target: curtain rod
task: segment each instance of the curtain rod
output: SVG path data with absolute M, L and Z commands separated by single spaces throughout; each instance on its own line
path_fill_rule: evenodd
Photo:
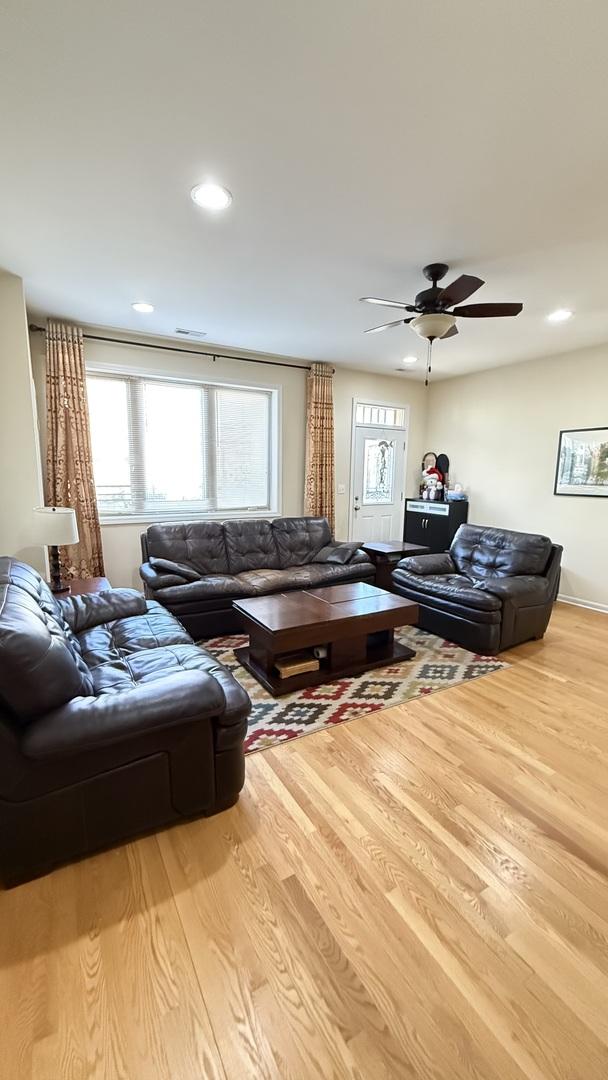
M 121 344 L 138 347 L 209 357 L 215 362 L 218 359 L 222 359 L 284 367 L 304 371 L 310 371 L 310 366 L 298 365 L 284 362 L 233 355 L 169 346 L 141 342 L 105 336 L 83 333 L 83 338 L 90 340 Z M 46 328 L 31 323 L 28 328 L 32 332 L 46 333 Z

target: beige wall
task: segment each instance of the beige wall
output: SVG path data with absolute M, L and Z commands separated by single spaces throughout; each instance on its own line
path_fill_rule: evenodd
M 0 459 L 2 466 L 0 473 L 0 554 L 12 554 L 28 562 L 44 573 L 46 568 L 45 553 L 42 547 L 32 544 L 33 528 L 33 508 L 43 502 L 40 456 L 37 434 L 36 408 L 31 369 L 27 323 L 22 279 L 0 270 Z
M 608 544 L 608 503 L 599 498 L 571 498 L 552 495 L 558 434 L 560 428 L 608 425 L 608 347 L 508 366 L 433 384 L 428 393 L 420 383 L 406 378 L 384 376 L 343 368 L 337 369 L 334 380 L 336 466 L 336 485 L 344 485 L 345 494 L 336 496 L 336 536 L 346 538 L 348 533 L 352 401 L 356 398 L 409 406 L 407 490 L 410 495 L 417 491 L 420 459 L 427 448 L 448 452 L 452 462 L 451 479 L 461 481 L 470 493 L 470 521 L 545 533 L 565 547 L 561 594 L 608 608 L 608 582 L 604 552 Z M 87 341 L 86 352 L 88 362 L 204 378 L 209 377 L 282 387 L 282 512 L 288 515 L 302 513 L 303 495 L 305 398 L 305 371 L 230 360 L 213 361 L 193 355 Z M 114 585 L 139 587 L 139 534 L 144 525 L 107 525 L 101 528 L 107 572 Z M 40 334 L 32 336 L 32 360 L 40 413 L 44 417 L 44 339 Z M 13 424 L 24 448 L 33 445 L 31 404 L 28 419 Z M 27 410 L 27 379 L 20 379 L 20 397 Z
M 213 360 L 190 352 L 178 353 L 86 340 L 85 345 L 87 363 L 103 366 L 161 373 L 184 377 L 209 378 L 280 387 L 282 411 L 281 438 L 281 466 L 282 512 L 285 516 L 302 514 L 305 437 L 306 361 L 290 361 L 286 363 L 302 364 L 303 371 L 288 367 L 226 359 Z M 410 434 L 408 450 L 408 471 L 411 489 L 415 488 L 417 472 L 423 449 L 426 402 L 425 390 L 419 383 L 342 368 L 336 371 L 334 382 L 336 465 L 336 484 L 344 484 L 345 494 L 336 496 L 336 536 L 347 538 L 350 473 L 351 422 L 353 398 L 362 398 L 401 406 L 410 405 Z M 138 569 L 140 558 L 139 536 L 146 524 L 102 525 L 102 538 L 106 573 L 114 586 L 142 587 Z M 39 410 L 44 416 L 44 339 L 42 334 L 32 334 L 32 358 Z M 150 344 L 167 344 L 166 340 L 151 340 Z M 105 331 L 91 329 L 101 335 Z
M 608 498 L 554 496 L 553 492 L 559 429 L 608 426 L 608 346 L 503 367 L 437 383 L 431 387 L 427 434 L 430 449 L 447 452 L 451 460 L 451 481 L 461 481 L 470 495 L 470 521 L 547 534 L 564 547 L 561 595 L 608 608 Z

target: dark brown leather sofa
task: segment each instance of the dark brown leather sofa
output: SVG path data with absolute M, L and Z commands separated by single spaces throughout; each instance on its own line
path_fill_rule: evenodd
M 249 698 L 227 670 L 197 645 L 169 613 L 134 590 L 114 590 L 57 601 L 35 569 L 9 558 L 0 558 L 0 881 L 9 886 L 43 873 L 57 864 L 185 818 L 212 814 L 236 802 L 244 780 L 243 743 L 250 706 Z
M 398 563 L 392 575 L 394 592 L 418 602 L 420 613 L 418 626 L 478 653 L 493 654 L 531 639 L 540 639 L 545 633 L 559 586 L 562 547 L 554 544 L 545 536 L 466 524 L 459 527 L 448 552 L 405 558 Z
M 238 631 L 241 625 L 231 606 L 234 600 L 266 594 L 354 581 L 373 581 L 375 572 L 369 557 L 354 543 L 334 542 L 326 518 L 300 517 L 274 519 L 234 520 L 223 523 L 200 522 L 151 525 L 141 537 L 143 563 L 139 570 L 148 596 L 153 597 L 170 610 L 196 639 Z

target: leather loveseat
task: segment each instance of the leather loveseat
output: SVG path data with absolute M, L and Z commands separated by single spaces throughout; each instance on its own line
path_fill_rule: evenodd
M 212 814 L 234 803 L 244 782 L 243 744 L 250 702 L 246 693 L 223 666 L 197 646 L 169 613 L 134 590 L 119 589 L 57 601 L 36 570 L 11 558 L 0 558 L 0 879 L 8 886 L 40 874 L 57 864 L 136 835 L 194 816 Z
M 373 581 L 375 572 L 369 557 L 354 543 L 334 542 L 326 518 L 300 517 L 293 518 L 233 520 L 222 523 L 200 522 L 151 525 L 141 537 L 143 563 L 140 570 L 147 596 L 155 598 L 175 615 L 196 639 L 238 631 L 241 625 L 232 607 L 233 601 L 265 594 L 357 581 Z
M 392 575 L 394 592 L 419 603 L 419 626 L 478 653 L 493 654 L 528 640 L 542 638 L 547 627 L 559 585 L 562 548 L 545 536 L 464 524 L 457 531 L 448 552 L 405 558 L 398 563 Z

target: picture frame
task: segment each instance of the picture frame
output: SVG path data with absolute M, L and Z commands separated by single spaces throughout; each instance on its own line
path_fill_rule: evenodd
M 596 427 L 592 428 L 564 429 L 559 432 L 554 489 L 554 495 L 586 497 L 608 497 L 608 427 Z

